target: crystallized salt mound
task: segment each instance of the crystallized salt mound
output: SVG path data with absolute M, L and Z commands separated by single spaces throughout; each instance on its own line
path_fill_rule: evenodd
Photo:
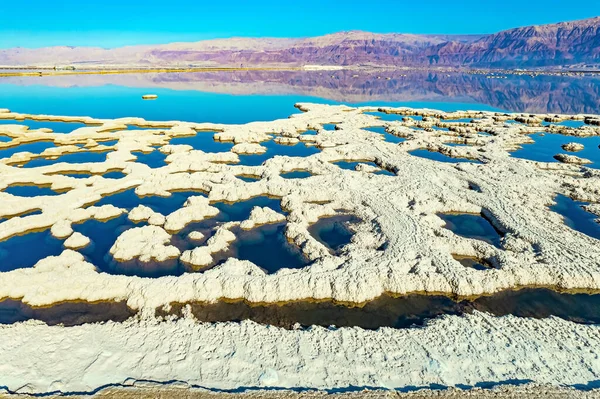
M 236 239 L 236 235 L 226 228 L 221 226 L 212 237 L 207 242 L 205 246 L 198 247 L 192 250 L 188 250 L 184 252 L 181 258 L 182 261 L 196 267 L 205 267 L 209 265 L 213 262 L 212 254 L 215 253 L 226 250 L 228 248 L 228 244 Z
M 582 151 L 584 149 L 584 145 L 579 143 L 572 142 L 570 143 L 564 144 L 561 146 L 565 151 L 574 152 Z
M 81 234 L 82 233 L 75 232 L 64 242 L 64 246 L 67 248 L 72 249 L 78 249 L 86 247 L 90 242 L 89 238 Z
M 230 150 L 233 152 L 239 154 L 260 154 L 265 153 L 267 149 L 263 146 L 259 144 L 255 143 L 240 143 L 242 144 L 237 144 Z
M 154 211 L 150 208 L 143 205 L 139 205 L 131 210 L 129 213 L 128 218 L 132 221 L 136 223 L 141 222 L 146 222 L 152 225 L 160 226 L 164 225 L 166 219 L 164 215 Z
M 243 221 L 240 225 L 241 228 L 248 230 L 253 228 L 257 225 L 276 223 L 281 222 L 286 220 L 285 216 L 277 212 L 270 208 L 266 207 L 254 207 L 251 212 L 248 220 Z
M 192 222 L 197 222 L 216 215 L 219 213 L 219 209 L 210 205 L 209 201 L 206 197 L 200 196 L 195 196 L 187 199 L 183 207 L 167 216 L 164 226 L 165 230 L 171 232 L 175 232 L 181 230 L 188 224 Z
M 563 163 L 574 164 L 582 165 L 585 164 L 589 164 L 593 163 L 590 160 L 572 155 L 564 154 L 558 154 L 554 156 L 555 159 Z
M 120 235 L 110 250 L 110 254 L 118 261 L 127 261 L 137 259 L 143 262 L 157 261 L 160 262 L 179 257 L 180 252 L 176 247 L 169 245 L 171 238 L 170 234 L 160 227 L 156 226 L 146 226 L 142 227 L 138 227 L 127 230 Z

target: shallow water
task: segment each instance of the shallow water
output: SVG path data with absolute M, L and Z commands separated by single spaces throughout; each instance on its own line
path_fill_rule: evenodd
M 560 162 L 553 158 L 558 154 L 569 154 L 588 159 L 593 163 L 584 166 L 600 169 L 600 137 L 578 137 L 546 133 L 544 134 L 534 134 L 529 136 L 536 142 L 533 144 L 523 144 L 521 148 L 513 152 L 512 156 L 540 162 Z M 574 152 L 568 152 L 560 147 L 564 144 L 572 142 L 583 144 L 585 147 L 582 151 Z
M 1 191 L 11 194 L 15 196 L 26 197 L 46 196 L 50 196 L 59 195 L 60 193 L 53 190 L 48 187 L 31 185 L 21 185 L 15 184 L 8 187 Z
M 281 174 L 282 177 L 288 179 L 299 179 L 306 178 L 312 176 L 313 176 L 311 172 L 302 170 L 295 170 L 297 171 L 293 171 Z
M 29 143 L 2 149 L 0 149 L 0 158 L 8 158 L 17 153 L 24 152 L 29 152 L 34 154 L 38 154 L 49 148 L 55 147 L 54 142 L 42 141 L 37 142 Z
M 330 250 L 334 254 L 338 254 L 343 247 L 351 242 L 351 240 L 354 234 L 348 225 L 359 221 L 359 219 L 352 215 L 338 215 L 338 216 L 322 218 L 308 228 L 309 233 L 316 239 Z
M 262 154 L 239 155 L 240 162 L 239 165 L 254 166 L 260 165 L 267 160 L 275 156 L 306 157 L 318 153 L 319 149 L 314 146 L 308 146 L 302 142 L 292 145 L 277 144 L 272 140 L 260 144 L 268 149 L 266 152 Z
M 554 199 L 556 203 L 550 207 L 551 210 L 558 213 L 563 217 L 565 224 L 571 228 L 596 239 L 600 240 L 600 224 L 595 221 L 596 219 L 600 219 L 600 217 L 584 210 L 581 206 L 588 205 L 588 203 L 574 200 L 566 196 L 558 194 Z
M 135 188 L 127 190 L 103 197 L 100 201 L 96 202 L 93 206 L 111 205 L 130 210 L 139 205 L 144 205 L 166 216 L 171 213 L 182 207 L 188 198 L 194 196 L 207 196 L 199 191 L 184 191 L 180 192 L 176 191 L 171 193 L 170 197 L 152 196 L 144 196 L 140 197 L 135 194 Z
M 406 139 L 395 135 L 388 132 L 387 131 L 384 127 L 369 127 L 363 129 L 365 130 L 377 133 L 383 135 L 386 141 L 393 143 L 399 143 L 405 141 Z
M 269 273 L 273 273 L 283 268 L 291 269 L 304 267 L 310 263 L 302 254 L 299 248 L 288 242 L 284 234 L 285 228 L 285 223 L 280 223 L 276 224 L 270 224 L 257 227 L 250 230 L 234 230 L 237 238 L 234 242 L 230 243 L 228 251 L 224 253 L 216 254 L 215 258 L 217 263 L 221 262 L 230 257 L 234 257 L 241 260 L 249 260 Z
M 144 164 L 152 168 L 159 168 L 167 165 L 166 160 L 167 155 L 155 149 L 153 152 L 146 153 L 139 151 L 135 151 L 131 153 L 136 157 L 135 162 Z
M 36 121 L 28 119 L 23 121 L 17 120 L 4 119 L 0 119 L 0 125 L 4 125 L 8 124 L 13 125 L 24 125 L 29 127 L 29 130 L 34 130 L 38 129 L 45 128 L 51 129 L 54 133 L 70 133 L 76 129 L 84 127 L 92 126 L 94 125 L 87 125 L 83 123 L 75 122 L 65 122 L 43 121 Z
M 203 131 L 198 133 L 194 136 L 172 138 L 168 144 L 175 145 L 190 145 L 196 150 L 200 150 L 206 152 L 229 152 L 235 143 L 229 142 L 214 141 L 213 136 L 216 132 L 207 132 Z
M 96 303 L 80 302 L 69 302 L 57 304 L 47 307 L 32 307 L 16 300 L 6 299 L 0 302 L 0 324 L 10 324 L 30 320 L 39 320 L 48 324 L 53 325 L 61 324 L 67 327 L 88 323 L 105 322 L 110 321 L 121 322 L 134 315 L 135 312 L 127 306 L 126 302 L 100 302 Z
M 55 238 L 51 235 L 49 229 L 41 232 L 35 232 L 20 236 L 15 236 L 0 242 L 0 272 L 4 272 L 22 268 L 32 267 L 40 260 L 46 257 L 59 255 L 63 249 L 63 241 Z
M 384 327 L 403 328 L 423 325 L 428 320 L 444 315 L 461 315 L 476 310 L 502 316 L 511 314 L 520 317 L 544 318 L 554 316 L 578 323 L 593 324 L 600 322 L 600 295 L 574 294 L 562 294 L 546 289 L 524 289 L 516 291 L 506 291 L 487 297 L 481 297 L 473 301 L 456 301 L 446 296 L 431 296 L 416 294 L 396 298 L 385 295 L 361 306 L 352 307 L 327 301 L 321 302 L 310 302 L 304 301 L 281 304 L 249 304 L 241 301 L 228 303 L 220 302 L 214 304 L 196 303 L 191 305 L 192 312 L 199 321 L 220 322 L 250 320 L 260 323 L 286 328 L 293 328 L 297 323 L 302 326 L 343 327 L 358 327 L 366 329 L 376 329 Z M 157 311 L 158 315 L 174 314 L 181 316 L 182 304 L 173 304 L 171 312 Z
M 471 238 L 481 240 L 500 248 L 500 235 L 487 219 L 486 219 L 480 215 L 470 214 L 448 213 L 438 213 L 438 215 L 446 224 L 444 227 L 456 234 L 467 238 Z
M 42 158 L 37 158 L 25 163 L 23 166 L 25 168 L 29 168 L 45 166 L 51 165 L 63 162 L 66 163 L 73 163 L 104 162 L 107 156 L 107 152 L 99 152 L 83 151 L 85 152 L 80 152 L 62 155 L 56 159 Z

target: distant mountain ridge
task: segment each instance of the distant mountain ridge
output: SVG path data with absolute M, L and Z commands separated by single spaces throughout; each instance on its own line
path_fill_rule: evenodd
M 547 25 L 517 28 L 488 35 L 440 35 L 380 34 L 357 31 L 341 32 L 318 37 L 301 39 L 271 38 L 241 38 L 219 39 L 188 43 L 174 43 L 162 45 L 131 46 L 113 49 L 105 49 L 93 47 L 54 47 L 35 49 L 13 48 L 0 51 L 0 65 L 13 66 L 55 66 L 73 65 L 81 67 L 87 65 L 138 66 L 152 67 L 223 66 L 234 67 L 271 66 L 276 67 L 312 65 L 421 67 L 426 66 L 513 68 L 548 67 L 588 64 L 600 65 L 600 16 L 584 20 Z

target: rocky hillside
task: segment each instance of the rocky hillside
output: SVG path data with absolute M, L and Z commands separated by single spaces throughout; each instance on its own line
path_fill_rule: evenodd
M 518 28 L 490 35 L 480 36 L 419 35 L 403 34 L 377 34 L 357 31 L 345 32 L 307 39 L 262 39 L 240 38 L 212 40 L 192 43 L 180 43 L 152 46 L 136 46 L 113 49 L 78 47 L 57 47 L 38 49 L 15 48 L 0 51 L 0 65 L 27 65 L 46 66 L 75 64 L 81 67 L 87 65 L 195 66 L 299 66 L 311 64 L 352 66 L 361 65 L 394 66 L 454 66 L 515 68 L 528 67 L 566 66 L 576 64 L 600 64 L 600 17 L 585 20 L 548 25 Z

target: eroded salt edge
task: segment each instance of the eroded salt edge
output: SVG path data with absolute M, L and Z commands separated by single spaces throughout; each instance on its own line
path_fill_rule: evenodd
M 107 384 L 120 384 L 128 380 L 179 381 L 214 389 L 233 389 L 241 387 L 336 388 L 355 386 L 390 388 L 420 387 L 435 384 L 450 386 L 461 384 L 472 386 L 480 382 L 502 382 L 520 380 L 557 385 L 587 384 L 600 378 L 599 331 L 598 326 L 584 326 L 554 318 L 539 320 L 511 317 L 493 317 L 480 312 L 471 315 L 443 317 L 422 328 L 398 330 L 387 328 L 371 331 L 354 328 L 331 330 L 319 327 L 306 330 L 288 330 L 258 325 L 254 322 L 206 324 L 183 318 L 175 322 L 128 321 L 123 323 L 94 324 L 68 328 L 47 326 L 30 322 L 0 328 L 1 383 L 12 391 L 38 393 L 57 391 L 68 392 L 88 392 Z
M 576 129 L 538 124 L 545 118 L 555 120 L 561 117 L 483 112 L 445 113 L 431 110 L 383 109 L 424 116 L 422 121 L 411 120 L 386 122 L 364 113 L 378 108 L 301 104 L 304 113 L 282 120 L 234 125 L 197 124 L 181 122 L 147 122 L 140 119 L 98 120 L 86 118 L 30 116 L 37 119 L 82 121 L 102 126 L 81 128 L 67 135 L 41 131 L 25 132 L 22 127 L 1 126 L 18 140 L 51 139 L 64 144 L 119 138 L 104 163 L 62 164 L 26 169 L 0 164 L 1 186 L 25 182 L 72 190 L 59 196 L 22 198 L 0 192 L 2 216 L 40 208 L 43 214 L 13 218 L 0 225 L 0 238 L 51 225 L 53 235 L 68 238 L 73 232 L 71 225 L 91 218 L 104 219 L 125 211 L 111 206 L 81 208 L 105 195 L 133 187 L 139 195 L 168 195 L 170 190 L 195 190 L 207 192 L 210 201 L 238 201 L 259 195 L 282 196 L 282 205 L 288 210 L 286 237 L 302 247 L 304 254 L 317 262 L 301 270 L 282 270 L 270 276 L 251 263 L 232 259 L 209 272 L 151 279 L 102 274 L 72 250 L 41 261 L 34 267 L 0 274 L 0 297 L 20 298 L 29 305 L 46 305 L 66 300 L 126 300 L 130 307 L 149 311 L 172 302 L 213 301 L 222 298 L 244 298 L 253 302 L 273 302 L 311 298 L 358 302 L 368 301 L 384 292 L 401 293 L 421 291 L 476 295 L 524 285 L 540 285 L 576 289 L 600 289 L 600 248 L 597 241 L 565 226 L 560 216 L 547 208 L 556 193 L 563 193 L 583 200 L 600 202 L 600 172 L 574 165 L 535 162 L 511 158 L 507 151 L 531 140 L 525 133 L 558 131 L 575 136 L 599 135 L 600 128 L 591 125 Z M 315 144 L 323 151 L 305 158 L 277 157 L 267 160 L 264 166 L 236 166 L 218 162 L 238 160 L 237 153 L 205 153 L 184 145 L 167 145 L 170 138 L 195 134 L 195 129 L 220 131 L 214 137 L 240 144 L 270 140 L 269 132 Z M 364 219 L 346 253 L 334 257 L 306 231 L 309 224 L 341 207 Z M 445 229 L 436 213 L 452 211 L 484 213 L 498 229 L 507 232 L 503 250 L 478 240 L 462 238 Z M 451 155 L 482 159 L 486 164 L 446 164 L 408 155 L 408 151 L 421 147 Z M 367 167 L 358 172 L 342 170 L 329 162 L 342 159 L 372 161 L 396 173 L 396 177 L 373 175 Z M 154 170 L 136 162 L 132 151 L 149 151 L 155 145 L 164 145 L 160 150 L 168 155 L 168 165 Z M 452 258 L 453 253 L 491 259 L 497 269 L 483 272 L 466 268 Z M 122 168 L 128 175 L 118 180 L 99 177 L 76 179 L 54 174 L 75 169 L 97 173 Z M 124 258 L 167 258 L 176 254 L 171 248 L 146 245 L 141 250 L 155 253 L 122 254 Z M 184 208 L 166 217 L 166 226 L 178 229 L 198 213 Z M 408 140 L 398 145 L 384 141 L 381 135 L 361 129 L 368 126 L 386 126 L 389 131 Z M 306 169 L 317 175 L 309 178 L 289 180 L 279 177 L 283 171 Z M 208 262 L 206 246 L 181 256 L 200 265 Z M 234 177 L 241 174 L 262 176 L 261 180 L 249 184 Z M 473 123 L 448 123 L 438 118 L 477 118 Z M 475 146 L 449 147 L 442 143 L 459 139 Z M 504 124 L 510 118 L 539 125 L 533 126 Z M 150 130 L 123 131 L 127 124 L 138 124 Z M 200 199 L 199 213 L 210 214 L 210 207 Z M 335 132 L 322 129 L 324 123 L 337 123 Z M 316 136 L 301 135 L 307 128 L 320 131 Z M 0 118 L 25 117 L 20 114 L 3 113 Z M 451 129 L 445 132 L 430 128 L 433 124 Z M 575 116 L 593 122 L 598 120 L 593 116 Z M 31 156 L 16 153 L 15 158 L 24 159 Z M 164 220 L 154 214 L 156 224 Z

